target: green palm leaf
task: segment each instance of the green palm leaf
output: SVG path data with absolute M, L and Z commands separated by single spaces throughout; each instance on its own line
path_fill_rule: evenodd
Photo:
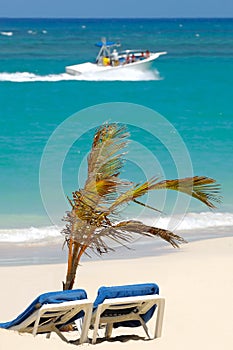
M 91 152 L 88 157 L 88 176 L 86 184 L 94 177 L 103 178 L 111 176 L 117 176 L 119 172 L 123 165 L 122 154 L 119 153 L 126 147 L 127 143 L 126 139 L 129 135 L 126 131 L 125 126 L 120 126 L 116 124 L 105 124 L 96 132 L 92 146 Z
M 214 179 L 202 176 L 196 176 L 194 177 L 190 177 L 181 179 L 169 180 L 165 180 L 149 186 L 148 190 L 167 189 L 182 192 L 195 198 L 199 200 L 211 208 L 216 208 L 212 201 L 219 203 L 221 201 L 221 197 L 219 196 L 220 186 Z

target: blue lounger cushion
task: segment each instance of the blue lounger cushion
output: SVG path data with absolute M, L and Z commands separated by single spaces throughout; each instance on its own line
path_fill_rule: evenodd
M 138 296 L 152 295 L 159 294 L 159 288 L 157 284 L 153 283 L 148 283 L 144 284 L 127 285 L 119 286 L 106 287 L 104 286 L 99 288 L 97 296 L 94 302 L 93 310 L 95 310 L 98 306 L 100 304 L 106 299 L 119 298 Z M 114 323 L 114 329 L 121 326 L 130 327 L 136 327 L 141 325 L 140 322 L 135 320 L 136 321 L 126 321 L 122 322 Z M 156 306 L 155 304 L 145 315 L 141 315 L 142 319 L 146 322 L 153 316 Z
M 78 290 L 71 290 L 55 292 L 50 292 L 42 294 L 35 299 L 18 317 L 11 321 L 3 323 L 0 323 L 0 328 L 3 328 L 8 329 L 14 326 L 18 325 L 25 320 L 35 311 L 39 309 L 42 305 L 47 304 L 56 304 L 70 301 L 86 299 L 87 297 L 86 291 L 81 289 L 76 289 Z M 81 317 L 81 313 L 79 313 L 75 319 Z

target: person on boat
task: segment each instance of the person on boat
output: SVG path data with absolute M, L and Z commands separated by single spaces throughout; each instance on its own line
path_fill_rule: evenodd
M 131 59 L 131 63 L 132 63 L 136 62 L 136 58 L 134 54 L 132 54 Z
M 149 58 L 150 57 L 150 53 L 149 50 L 146 50 L 145 56 L 147 57 L 145 58 Z
M 130 62 L 130 57 L 128 53 L 125 60 L 125 64 L 131 63 Z
M 114 49 L 111 56 L 112 60 L 112 65 L 115 66 L 119 65 L 119 60 L 118 53 L 116 49 Z
M 103 56 L 102 61 L 103 65 L 106 66 L 110 65 L 110 58 L 107 56 Z

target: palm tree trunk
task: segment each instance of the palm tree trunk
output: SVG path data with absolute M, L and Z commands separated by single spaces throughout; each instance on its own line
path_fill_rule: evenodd
M 80 260 L 82 256 L 88 247 L 89 245 L 89 241 L 95 229 L 93 228 L 89 234 L 88 233 L 88 238 L 85 245 L 81 245 L 79 244 L 71 238 L 70 242 L 69 243 L 68 264 L 66 279 L 65 284 L 63 281 L 63 290 L 68 290 L 72 289 L 75 281 L 76 273 Z
M 73 242 L 73 247 L 72 258 L 69 257 L 68 262 L 71 261 L 73 262 L 68 266 L 66 278 L 66 282 L 64 283 L 63 281 L 63 290 L 71 290 L 73 287 L 75 280 L 77 268 L 79 264 L 81 258 L 83 254 L 88 247 L 89 246 L 84 246 L 80 247 L 76 242 Z
M 78 254 L 79 256 L 79 252 L 80 245 L 72 240 L 71 240 L 69 244 L 68 262 L 68 266 L 67 271 L 65 284 L 63 281 L 63 290 L 67 290 L 72 289 L 74 282 L 76 274 L 76 269 L 74 268 L 75 264 L 75 259 Z

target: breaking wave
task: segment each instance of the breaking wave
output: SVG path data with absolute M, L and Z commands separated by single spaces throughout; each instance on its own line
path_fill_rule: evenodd
M 4 72 L 0 73 L 0 81 L 4 81 L 17 82 L 21 83 L 24 82 L 47 82 L 70 81 L 130 81 L 137 81 L 162 80 L 157 70 L 140 71 L 131 69 L 122 75 L 119 71 L 108 72 L 104 72 L 97 74 L 91 73 L 83 74 L 79 76 L 75 76 L 65 73 L 58 74 L 38 75 L 33 73 L 27 72 L 18 72 L 12 73 Z
M 167 216 L 161 217 L 157 220 L 156 225 L 162 228 L 168 228 L 172 226 L 172 230 L 176 229 L 179 231 L 207 229 L 212 228 L 216 228 L 233 227 L 233 213 L 209 212 L 203 212 L 199 213 L 189 213 L 184 216 L 178 215 L 174 215 L 171 217 Z M 147 225 L 155 223 L 155 220 L 151 218 L 146 218 L 144 221 Z
M 4 36 L 13 36 L 13 32 L 11 31 L 6 31 L 8 32 L 1 31 L 3 32 L 0 32 L 1 35 Z
M 203 212 L 201 213 L 190 213 L 186 215 L 183 219 L 179 215 L 171 217 L 161 217 L 156 221 L 152 218 L 139 218 L 144 222 L 149 225 L 154 225 L 161 228 L 168 228 L 172 220 L 178 222 L 177 229 L 179 231 L 191 231 L 203 229 L 204 230 L 212 229 L 216 228 L 217 230 L 227 228 L 233 227 L 233 213 L 219 213 Z M 41 244 L 45 244 L 63 242 L 64 238 L 61 234 L 61 227 L 49 226 L 43 227 L 36 227 L 13 229 L 0 229 L 0 243 L 21 243 L 28 244 L 32 243 Z
M 60 240 L 62 238 L 61 231 L 62 230 L 57 227 L 53 226 L 49 226 L 45 227 L 34 227 L 24 228 L 16 229 L 18 228 L 10 229 L 1 229 L 0 232 L 0 243 L 45 243 L 56 242 Z

